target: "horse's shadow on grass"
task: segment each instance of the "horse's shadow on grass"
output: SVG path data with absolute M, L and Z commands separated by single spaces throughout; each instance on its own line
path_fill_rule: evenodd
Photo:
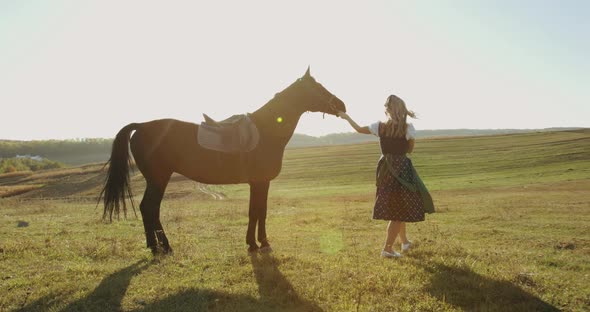
M 237 295 L 213 290 L 194 288 L 184 291 L 154 302 L 145 304 L 136 311 L 264 311 L 323 311 L 317 305 L 298 296 L 292 285 L 278 269 L 279 260 L 268 254 L 257 255 L 253 254 L 251 258 L 254 276 L 259 292 L 259 299 L 249 295 Z M 69 304 L 65 307 L 60 309 L 56 308 L 66 299 L 61 296 L 49 295 L 41 298 L 18 310 L 23 312 L 38 311 L 119 311 L 123 309 L 121 304 L 133 277 L 139 274 L 149 266 L 152 262 L 140 261 L 111 274 L 104 278 L 96 288 L 88 295 Z
M 139 274 L 149 266 L 150 262 L 142 260 L 109 275 L 101 281 L 99 285 L 88 295 L 71 303 L 58 311 L 120 311 L 122 300 L 133 277 Z M 55 307 L 61 299 L 57 296 L 48 295 L 39 299 L 17 311 L 39 311 L 56 310 Z
M 472 271 L 468 268 L 456 267 L 426 260 L 416 265 L 422 268 L 431 275 L 430 283 L 426 286 L 425 290 L 440 300 L 466 311 L 561 311 L 552 305 L 531 294 L 509 281 L 505 281 L 495 280 L 481 275 Z
M 269 307 L 272 311 L 293 309 L 304 311 L 322 311 L 322 309 L 314 303 L 301 298 L 296 292 L 292 285 L 278 269 L 279 260 L 271 255 L 264 253 L 260 255 L 251 255 L 251 260 L 256 280 L 258 285 L 261 303 Z
M 258 311 L 323 311 L 320 307 L 315 304 L 300 297 L 295 291 L 292 285 L 278 269 L 279 260 L 268 254 L 254 254 L 250 256 L 253 268 L 254 277 L 258 285 L 259 298 L 247 295 L 238 295 L 204 289 L 191 289 L 168 297 L 148 305 L 138 311 Z

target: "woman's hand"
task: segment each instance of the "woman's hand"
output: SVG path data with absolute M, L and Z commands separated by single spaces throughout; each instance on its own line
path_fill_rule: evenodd
M 358 132 L 364 134 L 371 134 L 370 129 L 369 131 L 368 127 L 362 127 L 357 124 L 352 119 L 347 113 L 340 111 L 338 113 L 337 111 L 337 116 L 348 121 L 351 126 Z

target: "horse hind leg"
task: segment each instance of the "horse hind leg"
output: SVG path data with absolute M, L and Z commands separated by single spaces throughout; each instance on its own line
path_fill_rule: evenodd
M 157 254 L 160 247 L 165 254 L 171 251 L 171 250 L 168 240 L 166 237 L 159 219 L 160 207 L 164 193 L 165 187 L 154 183 L 148 182 L 140 207 L 143 221 L 146 238 L 147 247 L 150 248 L 153 254 Z
M 153 254 L 156 254 L 158 250 L 157 247 L 157 242 L 155 232 L 156 231 L 154 218 L 160 192 L 157 188 L 152 185 L 148 184 L 144 193 L 143 199 L 140 204 L 140 210 L 142 217 L 146 238 L 147 248 L 150 248 Z
M 173 252 L 172 248 L 171 248 L 168 240 L 163 229 L 162 225 L 160 221 L 159 211 L 160 206 L 158 206 L 157 219 L 155 230 L 156 237 L 160 246 L 161 246 L 164 254 L 172 254 Z

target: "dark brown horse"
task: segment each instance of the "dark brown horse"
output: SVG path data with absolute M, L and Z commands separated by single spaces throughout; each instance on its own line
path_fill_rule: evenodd
M 258 239 L 263 249 L 270 250 L 265 227 L 268 192 L 270 181 L 277 177 L 281 169 L 284 150 L 293 133 L 302 114 L 307 111 L 328 113 L 334 115 L 339 111 L 346 111 L 344 103 L 328 91 L 311 76 L 308 68 L 304 76 L 279 93 L 265 105 L 249 116 L 258 129 L 260 138 L 257 147 L 246 153 L 224 153 L 203 148 L 197 142 L 198 124 L 169 119 L 157 120 L 143 123 L 131 123 L 120 130 L 113 143 L 109 169 L 104 188 L 101 193 L 104 197 L 104 219 L 112 220 L 114 212 L 118 218 L 121 208 L 126 216 L 125 196 L 132 197 L 129 181 L 129 168 L 130 164 L 129 145 L 138 168 L 146 179 L 147 185 L 140 206 L 146 236 L 147 246 L 154 253 L 162 252 L 167 253 L 172 251 L 160 221 L 160 204 L 171 175 L 175 172 L 199 182 L 210 184 L 226 184 L 249 183 L 250 189 L 249 220 L 246 239 L 250 251 L 259 250 L 255 237 L 255 229 L 258 224 Z

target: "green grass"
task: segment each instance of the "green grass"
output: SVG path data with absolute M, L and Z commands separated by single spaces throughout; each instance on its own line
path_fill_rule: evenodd
M 442 190 L 507 186 L 517 186 L 522 184 L 565 181 L 590 178 L 590 130 L 560 132 L 459 138 L 451 139 L 429 139 L 419 140 L 411 157 L 415 166 L 430 190 Z M 297 197 L 319 194 L 347 194 L 351 192 L 369 192 L 374 189 L 375 169 L 380 153 L 378 144 L 365 144 L 295 149 L 287 150 L 284 160 L 282 174 L 270 185 L 275 195 Z M 225 187 L 225 191 L 235 197 L 249 197 L 249 190 L 240 185 L 235 187 Z
M 408 232 L 417 247 L 402 259 L 392 260 L 378 257 L 385 235 L 385 222 L 371 220 L 374 186 L 374 168 L 379 155 L 377 144 L 370 144 L 287 150 L 281 176 L 271 184 L 267 228 L 274 250 L 273 254 L 248 256 L 245 243 L 248 188 L 244 185 L 212 187 L 229 197 L 220 201 L 197 193 L 193 183 L 180 179 L 172 181 L 162 207 L 162 221 L 176 253 L 171 256 L 153 258 L 145 246 L 142 222 L 134 217 L 110 224 L 100 222 L 101 211 L 84 196 L 70 195 L 62 199 L 44 200 L 24 195 L 0 200 L 0 310 L 45 311 L 458 311 L 584 311 L 590 308 L 590 179 L 590 132 L 581 131 L 454 139 L 419 140 L 412 159 L 433 195 L 438 212 L 427 216 L 427 221 L 408 225 Z M 61 177 L 54 182 L 57 194 L 66 194 L 58 185 L 68 185 L 67 179 Z M 75 175 L 70 178 L 76 182 L 94 181 L 92 175 Z M 134 187 L 141 188 L 140 177 L 133 179 Z M 93 194 L 93 188 L 82 188 L 83 194 Z M 28 227 L 16 227 L 21 221 L 28 222 Z M 45 175 L 44 182 L 51 186 L 51 182 Z

